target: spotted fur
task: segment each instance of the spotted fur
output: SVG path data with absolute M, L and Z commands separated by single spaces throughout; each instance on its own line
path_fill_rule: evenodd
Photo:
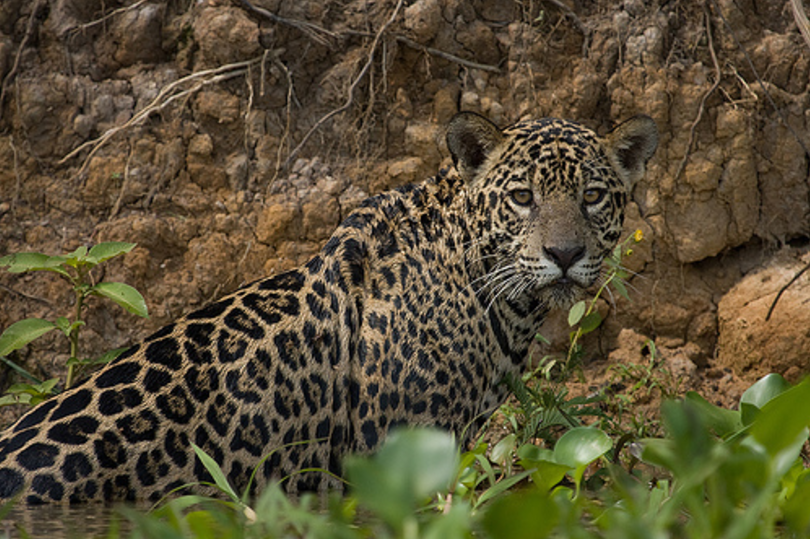
M 658 143 L 655 125 L 648 117 L 634 117 L 603 138 L 574 123 L 555 119 L 521 122 L 502 131 L 480 116 L 463 112 L 450 122 L 447 140 L 456 167 L 429 180 L 370 198 L 344 221 L 318 255 L 302 267 L 254 283 L 159 330 L 82 384 L 32 409 L 0 437 L 0 499 L 21 493 L 26 502 L 156 499 L 185 483 L 212 480 L 192 451 L 192 442 L 214 457 L 236 489 L 243 489 L 258 464 L 257 485 L 284 478 L 288 492 L 323 490 L 337 485 L 326 473 L 297 473 L 298 469 L 323 468 L 337 474 L 346 453 L 374 451 L 394 425 L 434 425 L 453 431 L 463 440 L 504 398 L 503 376 L 521 371 L 532 335 L 551 308 L 566 306 L 598 278 L 602 261 L 619 238 L 627 198 Z

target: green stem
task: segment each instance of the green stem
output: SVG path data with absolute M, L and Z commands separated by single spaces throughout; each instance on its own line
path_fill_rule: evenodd
M 70 359 L 74 360 L 69 364 L 65 385 L 65 389 L 69 388 L 73 385 L 76 365 L 75 360 L 79 355 L 79 337 L 80 325 L 77 324 L 71 331 L 69 336 L 70 348 Z M 75 309 L 75 322 L 80 321 L 85 297 L 85 293 L 83 284 L 84 278 L 83 272 L 79 272 L 79 278 L 80 284 L 74 288 L 76 296 Z
M 595 308 L 598 300 L 601 296 L 605 289 L 616 276 L 616 269 L 611 269 L 607 277 L 597 291 L 590 303 L 583 318 L 591 314 Z M 582 335 L 582 331 L 581 327 L 578 327 L 571 340 L 571 342 L 566 359 L 566 367 L 569 365 L 574 353 L 578 340 Z

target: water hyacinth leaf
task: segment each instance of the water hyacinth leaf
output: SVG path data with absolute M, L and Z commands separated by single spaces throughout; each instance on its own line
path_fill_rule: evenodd
M 470 509 L 468 504 L 461 502 L 454 501 L 447 512 L 443 513 L 441 518 L 434 519 L 420 535 L 421 539 L 466 539 L 470 537 L 471 519 Z
M 573 468 L 569 466 L 555 462 L 554 451 L 545 448 L 541 448 L 531 444 L 525 444 L 518 451 L 519 463 L 525 470 L 533 470 L 531 474 L 532 481 L 536 484 L 539 490 L 544 492 L 548 492 L 562 480 L 567 472 Z
M 790 384 L 779 374 L 768 374 L 760 379 L 746 390 L 743 394 L 740 400 L 740 411 L 742 415 L 742 421 L 744 425 L 750 425 L 760 410 L 770 401 L 790 388 Z
M 34 340 L 57 327 L 53 322 L 47 320 L 36 318 L 30 318 L 16 322 L 7 328 L 0 336 L 0 356 L 6 356 L 13 351 L 22 348 Z
M 445 490 L 453 479 L 457 468 L 458 456 L 452 436 L 445 432 L 433 429 L 405 430 L 394 430 L 381 449 L 371 458 L 352 456 L 345 461 L 345 470 L 354 492 L 360 502 L 379 516 L 395 529 L 399 529 L 407 518 L 418 505 L 437 492 Z
M 554 448 L 554 456 L 557 463 L 564 464 L 574 468 L 586 466 L 600 457 L 612 448 L 612 442 L 608 435 L 599 429 L 592 427 L 577 427 L 571 429 L 561 436 Z
M 807 510 L 807 500 L 810 499 L 810 469 L 806 469 L 797 476 L 792 494 L 788 498 L 783 508 L 783 512 L 785 520 L 789 528 L 793 530 L 798 536 L 806 536 L 810 535 L 810 511 Z
M 718 436 L 723 438 L 738 431 L 742 428 L 741 414 L 737 411 L 730 410 L 716 406 L 710 403 L 696 392 L 692 391 L 686 393 L 685 400 L 692 402 L 695 406 L 702 416 L 707 426 Z
M 639 442 L 641 449 L 641 460 L 646 463 L 655 465 L 670 470 L 676 467 L 678 461 L 675 444 L 671 439 L 649 438 Z
M 491 454 L 491 459 L 493 462 L 501 464 L 507 461 L 507 459 L 511 459 L 511 453 L 515 450 L 516 444 L 516 434 L 511 433 L 500 440 L 493 448 Z
M 91 248 L 86 258 L 87 261 L 94 264 L 98 264 L 122 254 L 130 252 L 137 244 L 133 243 L 119 242 L 104 242 L 96 245 Z
M 148 310 L 143 296 L 134 288 L 126 284 L 114 282 L 101 282 L 92 287 L 91 293 L 110 299 L 122 307 L 129 312 L 145 318 L 149 318 Z
M 798 438 L 806 439 L 808 426 L 810 426 L 810 380 L 805 380 L 796 386 L 774 397 L 765 404 L 755 418 L 751 426 L 751 435 L 761 444 L 765 447 L 770 455 L 775 457 L 781 452 L 796 446 Z
M 185 515 L 185 519 L 192 537 L 196 539 L 217 539 L 222 538 L 227 531 L 226 527 L 221 525 L 219 521 L 212 512 L 204 510 L 197 510 L 189 512 Z
M 579 301 L 573 305 L 569 311 L 568 318 L 568 324 L 572 327 L 579 323 L 585 314 L 587 307 L 585 301 Z
M 577 427 L 566 432 L 558 441 L 554 449 L 554 453 L 556 462 L 570 466 L 574 468 L 573 477 L 576 487 L 576 496 L 579 496 L 581 481 L 588 465 L 600 457 L 612 448 L 612 441 L 603 431 L 592 427 Z
M 514 475 L 513 475 L 499 481 L 486 490 L 478 499 L 475 505 L 477 508 L 489 501 L 498 497 L 506 492 L 514 486 L 530 476 L 534 470 L 527 470 Z
M 503 497 L 492 504 L 484 515 L 482 524 L 488 535 L 494 539 L 538 539 L 549 536 L 556 526 L 560 517 L 558 508 L 554 501 L 550 499 L 546 493 L 535 491 L 527 494 L 523 493 L 512 494 Z

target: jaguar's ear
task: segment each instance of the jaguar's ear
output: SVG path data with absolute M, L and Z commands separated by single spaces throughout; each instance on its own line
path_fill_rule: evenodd
M 656 124 L 648 115 L 637 115 L 618 125 L 604 137 L 603 141 L 612 164 L 629 189 L 632 189 L 636 182 L 644 175 L 647 161 L 652 157 L 658 145 L 658 132 Z
M 460 112 L 453 117 L 448 126 L 446 138 L 448 148 L 451 153 L 454 164 L 465 182 L 469 182 L 473 180 L 479 170 L 493 150 L 503 141 L 504 137 L 502 132 L 496 125 L 486 118 L 473 112 Z

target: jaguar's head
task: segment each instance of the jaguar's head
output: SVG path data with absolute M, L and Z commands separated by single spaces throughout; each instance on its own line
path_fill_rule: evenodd
M 658 134 L 654 121 L 646 116 L 635 116 L 602 137 L 576 123 L 554 119 L 521 122 L 502 130 L 483 117 L 467 111 L 454 116 L 448 128 L 447 140 L 457 171 L 467 184 L 471 202 L 472 221 L 477 223 L 469 263 L 478 266 L 475 287 L 482 298 L 491 301 L 498 297 L 516 301 L 529 296 L 549 307 L 567 308 L 600 276 L 603 261 L 620 239 L 626 204 L 635 184 L 644 174 L 646 164 L 657 148 Z

